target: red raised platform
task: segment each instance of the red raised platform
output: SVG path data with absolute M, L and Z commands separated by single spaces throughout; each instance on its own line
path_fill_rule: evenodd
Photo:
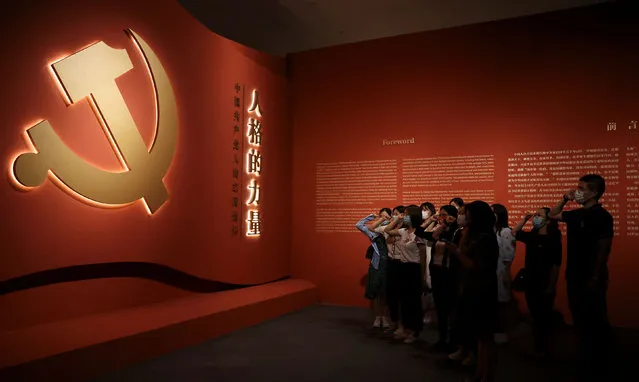
M 81 380 L 140 361 L 151 358 L 225 334 L 317 303 L 316 285 L 298 278 L 283 281 L 237 290 L 204 295 L 198 295 L 154 304 L 24 328 L 0 333 L 0 381 L 15 381 Z

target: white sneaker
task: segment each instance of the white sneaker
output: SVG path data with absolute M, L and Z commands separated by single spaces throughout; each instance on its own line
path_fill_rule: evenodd
M 381 326 L 381 319 L 380 317 L 376 317 L 376 318 L 373 324 L 373 328 L 380 328 Z
M 386 318 L 387 317 L 382 317 L 382 327 L 385 329 L 390 328 L 391 325 L 390 324 Z
M 403 330 L 404 329 L 398 328 L 394 333 L 394 338 L 400 340 L 398 339 L 402 339 L 406 338 L 406 336 Z

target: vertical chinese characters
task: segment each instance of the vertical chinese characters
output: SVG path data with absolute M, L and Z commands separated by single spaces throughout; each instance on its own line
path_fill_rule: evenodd
M 240 190 L 241 178 L 241 169 L 242 136 L 241 130 L 242 118 L 242 99 L 243 88 L 238 82 L 234 85 L 233 108 L 233 143 L 232 148 L 233 152 L 232 185 L 232 202 L 231 221 L 232 225 L 231 232 L 232 236 L 239 236 L 240 230 L 240 219 L 242 207 L 240 201 L 241 194 Z
M 260 236 L 262 231 L 262 221 L 260 207 L 261 189 L 259 177 L 262 173 L 262 168 L 263 160 L 261 151 L 262 139 L 262 112 L 260 102 L 260 94 L 257 90 L 253 90 L 251 104 L 247 110 L 249 115 L 247 125 L 247 130 L 246 137 L 248 145 L 246 152 L 246 171 L 249 178 L 247 187 L 249 194 L 249 198 L 246 202 L 248 207 L 247 214 L 247 223 L 246 236 Z
M 636 146 L 629 146 L 626 147 L 626 204 L 626 224 L 627 236 L 639 237 L 639 171 L 638 167 L 639 159 L 639 153 Z

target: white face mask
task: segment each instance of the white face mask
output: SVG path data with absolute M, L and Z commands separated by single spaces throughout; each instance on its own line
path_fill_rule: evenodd
M 580 190 L 576 190 L 575 193 L 574 197 L 576 202 L 583 205 L 587 200 L 584 191 Z
M 422 219 L 425 220 L 429 218 L 430 216 L 430 211 L 422 211 Z

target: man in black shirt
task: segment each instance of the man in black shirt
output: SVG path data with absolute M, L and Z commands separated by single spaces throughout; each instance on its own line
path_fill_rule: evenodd
M 600 175 L 588 174 L 580 179 L 577 189 L 568 191 L 549 214 L 551 218 L 563 221 L 567 224 L 567 255 L 566 278 L 569 304 L 574 325 L 579 337 L 581 351 L 588 375 L 598 378 L 607 376 L 610 347 L 610 326 L 607 314 L 606 294 L 608 281 L 607 259 L 610 253 L 613 237 L 613 217 L 598 203 L 605 190 L 605 181 Z M 563 211 L 564 206 L 570 201 L 575 201 L 584 207 L 570 211 Z

